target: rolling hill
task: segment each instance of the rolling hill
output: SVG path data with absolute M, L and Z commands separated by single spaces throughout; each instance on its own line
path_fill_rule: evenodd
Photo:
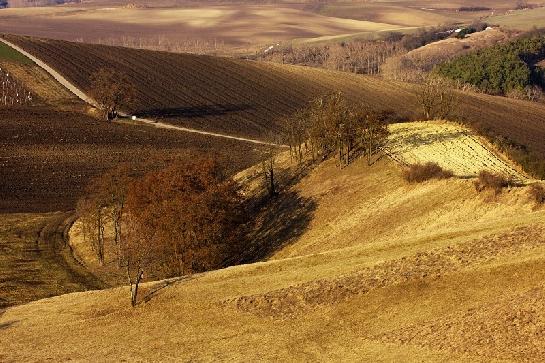
M 277 243 L 281 236 L 276 229 L 301 230 L 276 248 L 268 261 L 234 267 L 193 276 L 149 283 L 143 287 L 141 303 L 134 309 L 130 307 L 127 287 L 65 295 L 7 309 L 0 316 L 0 356 L 4 360 L 36 361 L 46 357 L 55 360 L 92 360 L 99 356 L 104 360 L 194 360 L 198 361 L 299 360 L 445 361 L 538 360 L 545 351 L 540 334 L 545 328 L 542 280 L 545 276 L 544 209 L 529 201 L 526 188 L 507 189 L 499 196 L 476 193 L 471 180 L 462 179 L 433 181 L 412 185 L 403 181 L 400 167 L 389 159 L 382 159 L 369 168 L 362 159 L 339 171 L 334 160 L 324 162 L 279 196 L 270 209 L 273 217 L 262 231 L 264 243 Z M 311 209 L 291 211 L 308 215 L 306 225 L 286 210 L 294 196 L 311 204 Z M 32 349 L 26 348 L 39 338 L 41 343 Z
M 422 118 L 418 85 L 389 81 L 377 77 L 356 75 L 314 68 L 238 60 L 228 58 L 167 53 L 15 36 L 5 36 L 11 41 L 50 65 L 83 90 L 88 90 L 90 74 L 102 67 L 113 68 L 125 73 L 137 87 L 137 113 L 177 125 L 234 135 L 264 138 L 281 130 L 281 120 L 301 107 L 306 107 L 308 101 L 330 92 L 341 91 L 353 102 L 361 103 L 372 109 L 392 112 L 392 120 L 417 120 Z M 545 177 L 545 169 L 538 164 L 545 158 L 545 105 L 541 104 L 461 91 L 457 97 L 457 104 L 454 118 L 486 135 L 491 140 L 511 150 L 511 156 L 541 177 Z
M 262 211 L 242 261 L 257 262 L 192 276 L 146 283 L 142 288 L 140 305 L 131 309 L 127 287 L 67 294 L 8 308 L 0 312 L 0 360 L 97 360 L 184 360 L 299 360 L 446 361 L 537 360 L 545 354 L 541 332 L 545 331 L 544 299 L 545 257 L 545 209 L 529 199 L 528 187 L 506 189 L 500 194 L 476 191 L 471 178 L 481 167 L 519 175 L 516 166 L 469 129 L 449 122 L 391 124 L 391 157 L 404 163 L 435 161 L 464 177 L 409 185 L 403 178 L 401 165 L 384 156 L 370 167 L 361 159 L 342 169 L 331 159 L 311 169 L 299 170 L 284 154 L 278 161 L 279 176 L 287 183 L 278 197 Z M 320 93 L 341 88 L 352 100 L 418 117 L 417 86 L 309 68 L 160 53 L 13 37 L 24 48 L 50 61 L 52 65 L 85 90 L 88 73 L 76 60 L 84 58 L 90 67 L 109 65 L 125 71 L 138 84 L 141 113 L 190 105 L 246 102 L 267 113 L 252 130 L 252 107 L 237 114 L 200 115 L 197 122 L 186 114 L 166 117 L 163 121 L 234 134 L 263 136 L 279 127 L 278 120 Z M 46 106 L 2 110 L 2 191 L 6 211 L 19 211 L 25 204 L 37 211 L 70 208 L 88 178 L 121 161 L 162 162 L 204 151 L 226 157 L 234 172 L 259 161 L 260 148 L 256 145 L 127 123 L 104 123 L 73 111 L 58 111 Z M 483 95 L 460 94 L 461 111 L 468 124 L 481 123 L 538 147 L 543 130 L 543 105 Z M 6 262 L 30 267 L 20 272 L 41 282 L 35 297 L 50 296 L 55 286 L 49 285 L 50 275 L 69 282 L 72 292 L 94 287 L 53 264 L 50 272 L 27 250 L 40 227 L 64 215 L 2 215 L 1 239 L 12 243 Z M 251 194 L 260 179 L 258 164 L 235 175 Z M 1 302 L 5 305 L 32 300 L 32 296 L 23 293 Z M 29 289 L 25 284 L 10 285 L 10 278 L 0 289 Z M 184 88 L 176 88 L 183 77 L 193 81 Z M 240 70 L 242 82 L 225 75 Z M 139 79 L 149 70 L 156 70 L 145 82 Z M 252 83 L 261 85 L 247 92 L 245 86 Z M 268 93 L 276 108 L 264 102 Z M 52 49 L 63 62 L 53 60 Z M 475 153 L 477 157 L 458 157 Z

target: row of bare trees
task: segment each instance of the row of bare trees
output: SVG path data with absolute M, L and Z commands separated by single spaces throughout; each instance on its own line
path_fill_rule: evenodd
M 237 226 L 241 221 L 240 200 L 237 184 L 225 177 L 219 164 L 209 159 L 197 159 L 192 161 L 178 162 L 140 177 L 131 177 L 129 168 L 120 167 L 106 173 L 91 182 L 86 191 L 86 196 L 79 201 L 77 210 L 86 242 L 92 246 L 99 263 L 105 264 L 109 252 L 120 269 L 125 269 L 131 289 L 131 303 L 135 306 L 139 284 L 146 274 L 156 278 L 179 276 L 221 267 L 235 245 Z M 113 226 L 113 233 L 106 233 L 107 226 Z
M 365 154 L 369 165 L 372 161 L 372 156 L 385 144 L 388 134 L 386 119 L 386 113 L 373 111 L 364 105 L 353 105 L 339 92 L 314 100 L 309 107 L 299 111 L 285 121 L 286 141 L 289 146 L 292 157 L 301 163 L 308 154 L 314 160 L 324 159 L 334 155 L 338 156 L 339 166 L 348 165 L 355 156 Z
M 201 38 L 175 39 L 165 36 L 148 36 L 144 37 L 128 36 L 124 36 L 93 39 L 78 38 L 77 41 L 83 43 L 94 43 L 112 46 L 119 46 L 140 49 L 144 49 L 158 51 L 163 51 L 175 53 L 209 54 L 207 55 L 225 54 L 231 52 L 231 46 L 221 39 L 213 38 Z
M 363 74 L 378 74 L 382 65 L 388 58 L 405 52 L 398 42 L 388 41 L 352 41 L 319 46 L 288 47 L 276 49 L 271 49 L 257 56 L 259 59 L 286 64 L 293 64 L 310 66 Z

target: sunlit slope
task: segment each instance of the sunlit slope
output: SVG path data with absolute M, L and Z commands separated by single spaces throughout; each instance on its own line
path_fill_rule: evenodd
M 418 163 L 435 162 L 445 169 L 452 171 L 457 177 L 475 177 L 483 170 L 501 174 L 522 182 L 528 179 L 524 174 L 520 172 L 520 168 L 510 161 L 488 142 L 464 126 L 450 122 L 440 121 L 425 121 L 390 125 L 390 135 L 386 149 L 390 157 L 405 165 Z
M 0 357 L 5 360 L 75 359 L 92 360 L 99 356 L 105 360 L 139 359 L 146 360 L 372 360 L 475 361 L 539 359 L 545 352 L 545 345 L 538 332 L 545 330 L 544 290 L 541 282 L 545 276 L 545 210 L 529 201 L 526 188 L 506 190 L 499 196 L 475 193 L 471 180 L 445 180 L 407 186 L 397 164 L 385 158 L 368 168 L 362 159 L 339 171 L 334 160 L 323 163 L 288 191 L 284 191 L 270 208 L 277 218 L 270 228 L 281 226 L 302 230 L 302 235 L 284 243 L 271 261 L 235 267 L 182 279 L 148 284 L 142 291 L 142 303 L 135 309 L 130 308 L 128 288 L 66 295 L 9 309 L 0 318 Z M 312 202 L 313 208 L 291 212 L 308 214 L 308 224 L 294 225 L 289 213 L 280 213 L 282 207 L 289 208 L 286 198 L 298 198 Z M 265 229 L 264 234 L 280 236 Z

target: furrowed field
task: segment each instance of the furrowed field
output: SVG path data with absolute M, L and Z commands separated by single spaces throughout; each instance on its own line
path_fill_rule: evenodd
M 101 67 L 115 68 L 125 73 L 137 87 L 137 109 L 140 114 L 152 118 L 160 118 L 169 123 L 235 135 L 267 138 L 269 133 L 279 131 L 283 118 L 292 114 L 296 109 L 307 106 L 313 98 L 335 91 L 342 91 L 352 102 L 359 102 L 375 110 L 392 112 L 392 120 L 418 120 L 423 118 L 419 97 L 420 86 L 399 82 L 387 81 L 377 77 L 357 75 L 314 68 L 255 62 L 204 56 L 177 54 L 22 37 L 8 36 L 9 39 L 52 66 L 81 88 L 89 89 L 89 76 Z M 545 120 L 542 116 L 545 112 L 545 106 L 541 104 L 466 92 L 459 93 L 453 118 L 477 129 L 493 141 L 507 145 L 515 158 L 527 167 L 540 169 L 529 164 L 545 158 Z M 532 155 L 533 160 L 527 161 L 528 155 Z
M 259 147 L 252 144 L 172 131 L 137 125 L 105 123 L 75 112 L 61 112 L 42 107 L 18 108 L 0 110 L 0 194 L 0 212 L 43 212 L 74 209 L 76 199 L 82 194 L 83 189 L 91 178 L 121 163 L 128 163 L 139 173 L 161 165 L 167 161 L 201 154 L 216 155 L 227 163 L 232 173 L 256 162 L 258 158 Z

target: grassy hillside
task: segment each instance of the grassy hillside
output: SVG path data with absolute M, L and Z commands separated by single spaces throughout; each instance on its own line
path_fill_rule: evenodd
M 167 161 L 202 154 L 224 158 L 233 173 L 258 161 L 260 147 L 252 144 L 172 131 L 146 126 L 117 123 L 113 124 L 99 121 L 80 113 L 65 111 L 59 111 L 46 107 L 0 109 L 0 212 L 39 212 L 65 210 L 74 208 L 76 200 L 91 177 L 95 176 L 123 162 L 132 164 L 135 169 L 141 171 L 155 167 Z
M 431 181 L 420 185 L 408 185 L 401 179 L 401 170 L 391 161 L 384 159 L 369 168 L 362 159 L 340 171 L 333 161 L 326 161 L 279 198 L 284 198 L 294 194 L 315 202 L 309 227 L 300 238 L 294 238 L 275 254 L 272 261 L 240 266 L 185 278 L 147 284 L 142 291 L 142 301 L 134 310 L 130 306 L 127 288 L 65 295 L 8 309 L 0 317 L 0 356 L 5 360 L 73 359 L 92 360 L 98 355 L 105 360 L 261 360 L 482 361 L 539 359 L 545 352 L 540 333 L 545 327 L 542 281 L 545 275 L 544 209 L 535 207 L 527 198 L 525 188 L 511 190 L 492 200 L 490 195 L 477 195 L 470 180 Z M 289 224 L 289 213 L 276 214 L 276 226 Z M 39 338 L 41 343 L 31 350 L 26 348 Z
M 0 214 L 0 249 L 2 253 L 0 257 L 0 309 L 10 306 L 26 303 L 35 300 L 52 296 L 90 289 L 104 288 L 108 286 L 100 280 L 91 275 L 83 266 L 75 262 L 71 257 L 71 250 L 64 242 L 64 234 L 71 217 L 66 213 L 56 213 L 39 214 L 20 214 L 16 213 L 6 214 Z
M 541 8 L 520 10 L 511 12 L 502 15 L 492 16 L 486 20 L 491 24 L 496 24 L 509 29 L 522 30 L 531 30 L 536 27 L 540 28 L 545 26 L 545 7 L 539 7 Z
M 28 64 L 26 65 L 32 64 L 32 61 L 23 55 L 3 43 L 0 43 L 0 60 L 4 61 L 8 61 L 23 64 Z

